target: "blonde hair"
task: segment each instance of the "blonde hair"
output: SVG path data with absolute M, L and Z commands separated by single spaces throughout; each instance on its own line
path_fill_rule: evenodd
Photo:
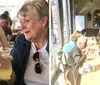
M 44 0 L 29 0 L 27 1 L 26 1 L 20 9 L 17 14 L 18 17 L 18 15 L 27 16 L 25 15 L 29 12 L 32 12 L 34 15 L 35 13 L 35 15 L 39 21 L 42 17 L 47 16 L 48 17 L 48 21 L 46 26 L 48 27 L 49 19 L 49 8 L 48 3 Z
M 81 36 L 81 32 L 77 30 L 75 30 L 71 36 L 70 39 L 76 41 L 77 41 L 77 39 Z

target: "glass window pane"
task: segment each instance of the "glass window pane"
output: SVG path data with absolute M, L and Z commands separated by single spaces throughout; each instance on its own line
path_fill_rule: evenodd
M 83 15 L 79 15 L 75 16 L 75 22 L 76 30 L 82 31 L 81 30 L 85 29 L 85 16 Z

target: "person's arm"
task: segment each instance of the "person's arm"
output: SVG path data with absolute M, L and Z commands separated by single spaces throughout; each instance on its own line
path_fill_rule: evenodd
M 77 53 L 74 52 L 73 57 L 76 63 L 78 63 L 79 59 L 80 61 L 81 56 L 79 52 Z
M 86 56 L 82 56 L 80 49 L 77 47 L 73 50 L 73 57 L 75 61 L 75 63 L 80 64 L 78 65 L 82 65 L 86 58 Z
M 0 26 L 0 40 L 3 47 L 10 47 L 10 44 L 8 42 L 4 32 L 2 28 Z
M 16 60 L 18 49 L 17 48 L 18 44 L 19 46 L 18 39 L 17 37 L 14 42 L 14 44 L 10 54 L 13 59 L 11 59 L 12 61 L 11 62 L 13 71 L 12 72 L 11 79 L 9 80 L 9 84 L 12 85 L 14 85 L 17 79 L 16 76 L 16 68 L 19 68 L 16 66 L 18 66 L 17 62 L 18 64 L 17 58 Z
M 16 78 L 15 72 L 14 72 L 12 68 L 12 73 L 9 80 L 5 81 L 4 79 L 4 82 L 8 83 L 10 85 L 14 85 Z M 1 56 L 0 57 L 0 69 L 3 68 L 4 68 L 5 64 L 5 58 Z M 9 58 L 9 59 L 13 60 L 13 57 L 11 56 L 7 58 Z M 1 81 L 2 81 L 2 80 L 1 79 Z M 0 84 L 1 85 L 1 82 Z
M 75 61 L 75 63 L 79 63 L 78 62 L 80 59 L 82 55 L 81 56 L 81 52 L 80 49 L 76 46 L 71 50 L 71 58 L 72 56 Z

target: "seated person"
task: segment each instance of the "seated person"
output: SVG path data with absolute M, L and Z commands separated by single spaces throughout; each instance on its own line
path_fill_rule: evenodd
M 81 81 L 81 75 L 78 72 L 79 67 L 82 66 L 85 59 L 86 57 L 85 54 L 82 51 L 86 47 L 87 39 L 86 37 L 80 37 L 80 38 L 78 38 L 78 40 L 77 40 L 76 45 L 71 50 L 69 54 L 69 57 L 68 57 L 68 64 L 71 64 L 73 67 L 75 71 L 76 82 L 77 84 L 76 85 L 80 85 L 80 81 Z M 83 56 L 83 57 L 82 56 Z M 78 66 L 77 65 L 78 65 Z M 77 67 L 76 66 L 77 66 Z M 70 78 L 70 77 L 69 77 Z
M 70 42 L 69 40 L 68 44 L 65 45 L 64 48 L 67 54 L 69 55 L 69 54 L 71 50 L 76 44 L 76 42 L 77 38 L 81 36 L 81 32 L 79 31 L 73 31 L 75 32 L 71 35 Z
M 84 28 L 81 32 L 83 36 L 86 36 L 87 32 L 86 28 L 85 30 Z
M 86 37 L 82 37 L 78 38 L 78 39 L 75 46 L 72 48 L 69 54 L 69 57 L 71 57 L 75 60 L 74 61 L 70 63 L 74 64 L 72 63 L 77 63 L 82 56 L 85 56 L 85 52 L 84 54 L 83 50 L 86 46 L 87 40 L 87 38 Z
M 9 16 L 6 14 L 1 14 L 0 17 L 0 25 L 4 31 L 6 36 L 9 41 L 12 41 L 14 37 L 12 34 L 11 28 L 9 26 Z
M 24 23 L 20 23 L 22 24 L 26 27 L 22 29 L 23 33 L 23 34 L 18 36 L 15 40 L 14 45 L 11 52 L 11 56 L 13 56 L 12 65 L 12 69 L 13 69 L 12 73 L 11 78 L 9 81 L 10 85 L 49 85 L 49 41 L 48 37 L 49 27 L 49 22 L 48 24 L 49 18 L 49 13 L 48 9 L 49 9 L 48 3 L 44 0 L 32 0 L 34 1 L 29 1 L 24 4 L 23 5 L 18 12 L 18 19 L 19 17 L 19 16 L 23 16 L 25 20 Z M 3 63 L 4 65 L 4 60 L 1 56 L 0 59 L 3 62 L 0 62 L 2 67 Z
M 11 27 L 12 23 L 11 17 L 9 16 L 9 12 L 7 11 L 5 11 L 4 14 L 8 15 L 9 19 L 9 21 L 8 26 Z
M 0 25 L 3 29 L 5 33 L 6 36 L 9 35 L 13 34 L 12 33 L 10 28 L 8 28 L 8 21 L 9 23 L 8 19 L 9 19 L 8 15 L 4 14 L 1 14 L 0 17 Z

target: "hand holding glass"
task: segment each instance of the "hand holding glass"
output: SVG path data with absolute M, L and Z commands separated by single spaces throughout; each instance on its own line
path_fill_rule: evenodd
M 12 72 L 12 68 L 11 64 L 10 55 L 11 48 L 4 48 L 4 50 L 0 50 L 0 80 L 9 80 Z

